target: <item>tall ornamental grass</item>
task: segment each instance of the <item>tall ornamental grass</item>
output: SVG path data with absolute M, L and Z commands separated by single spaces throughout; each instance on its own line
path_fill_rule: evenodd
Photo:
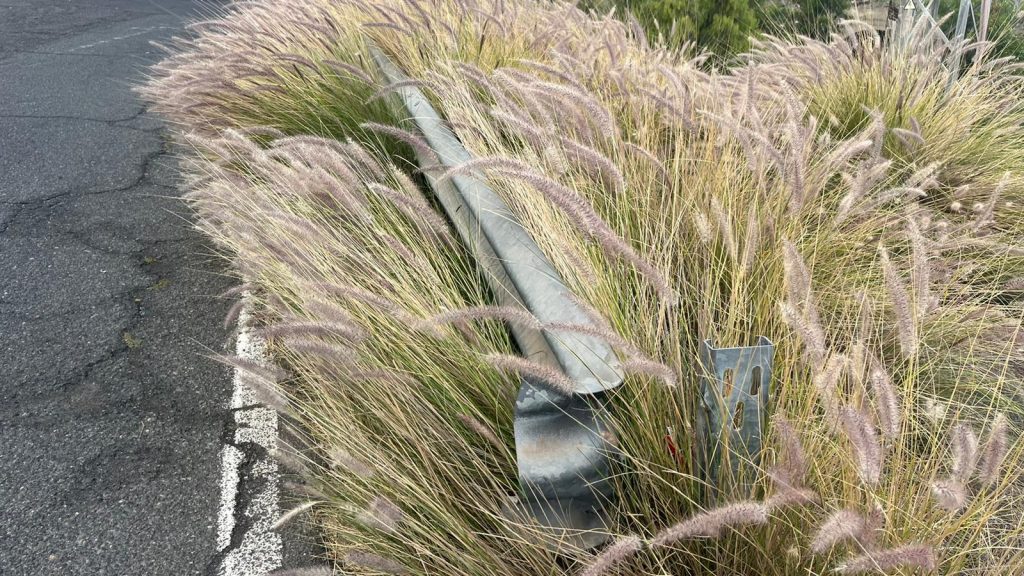
M 698 58 L 653 44 L 636 27 L 559 2 L 442 0 L 257 0 L 233 5 L 174 45 L 143 91 L 188 145 L 191 198 L 202 229 L 219 242 L 257 303 L 260 323 L 283 370 L 226 358 L 247 370 L 249 383 L 308 437 L 309 447 L 284 458 L 309 478 L 303 495 L 339 569 L 358 574 L 585 575 L 894 573 L 1013 574 L 1024 569 L 1020 446 L 1024 296 L 1023 84 L 1008 61 L 977 59 L 950 81 L 951 55 L 937 50 L 923 24 L 907 42 L 889 48 L 861 24 L 847 21 L 831 41 L 769 39 L 759 43 L 729 72 L 708 72 Z M 502 196 L 594 320 L 593 329 L 617 349 L 628 378 L 608 399 L 618 442 L 608 546 L 592 551 L 552 543 L 545 532 L 516 513 L 519 491 L 512 434 L 512 410 L 520 373 L 557 388 L 560 375 L 517 360 L 505 324 L 525 323 L 557 336 L 581 327 L 544 325 L 523 310 L 495 306 L 484 277 L 435 204 L 413 159 L 431 154 L 368 56 L 371 44 L 380 48 L 422 88 L 476 159 L 450 169 L 428 163 L 423 169 L 442 179 L 461 173 L 482 177 Z M 759 334 L 776 342 L 769 438 L 752 489 L 726 485 L 713 500 L 695 465 L 699 343 L 750 345 Z

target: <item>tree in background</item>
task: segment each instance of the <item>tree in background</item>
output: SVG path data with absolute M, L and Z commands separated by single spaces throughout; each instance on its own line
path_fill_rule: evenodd
M 837 20 L 845 15 L 852 0 L 582 0 L 583 7 L 606 13 L 614 7 L 620 13 L 632 12 L 652 37 L 662 36 L 669 45 L 678 46 L 691 41 L 701 49 L 706 49 L 723 60 L 750 48 L 749 38 L 763 31 L 785 34 L 797 33 L 818 38 L 825 38 Z
M 704 20 L 697 41 L 701 45 L 705 46 L 714 53 L 725 55 L 741 52 L 749 48 L 749 38 L 758 31 L 758 21 L 754 6 L 747 0 L 727 0 L 718 2 L 705 0 L 702 4 Z
M 679 45 L 689 41 L 709 50 L 724 59 L 749 48 L 749 37 L 760 31 L 755 0 L 597 0 L 588 4 L 590 8 L 605 11 L 613 6 L 624 11 L 632 12 L 654 38 L 660 34 L 671 45 Z
M 797 13 L 794 23 L 796 31 L 801 34 L 825 40 L 833 28 L 837 20 L 845 16 L 851 5 L 850 0 L 802 0 L 797 3 Z
M 851 0 L 762 0 L 757 3 L 763 30 L 776 34 L 798 34 L 826 40 L 838 19 L 845 17 L 851 6 Z

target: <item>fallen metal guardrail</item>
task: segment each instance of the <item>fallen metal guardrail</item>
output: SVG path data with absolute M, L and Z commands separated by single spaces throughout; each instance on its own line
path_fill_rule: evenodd
M 612 348 L 600 338 L 578 334 L 554 335 L 514 323 L 509 328 L 523 356 L 561 370 L 577 386 L 573 396 L 560 395 L 523 379 L 515 407 L 515 442 L 522 497 L 522 511 L 551 532 L 553 546 L 566 542 L 581 548 L 592 548 L 608 540 L 605 510 L 614 495 L 608 477 L 612 457 L 616 454 L 615 435 L 602 397 L 622 384 L 623 370 Z M 447 180 L 438 179 L 434 158 L 417 158 L 442 207 L 484 271 L 500 304 L 522 306 L 543 323 L 591 325 L 592 321 L 572 298 L 556 271 L 501 198 L 484 183 L 482 176 L 457 175 Z M 723 498 L 727 485 L 749 488 L 759 461 L 770 385 L 774 345 L 762 335 L 755 346 L 715 348 L 709 340 L 702 343 L 699 357 L 705 374 L 701 381 L 701 404 L 698 414 L 698 468 L 707 484 L 710 502 Z M 403 103 L 409 116 L 446 170 L 473 159 L 418 88 L 403 82 L 409 78 L 378 49 L 371 48 L 372 57 Z
M 607 540 L 605 509 L 613 497 L 608 475 L 616 449 L 603 395 L 623 383 L 622 368 L 612 348 L 600 338 L 578 334 L 554 334 L 513 324 L 509 328 L 523 356 L 561 370 L 577 386 L 573 395 L 563 396 L 523 379 L 515 407 L 515 444 L 521 488 L 520 515 L 524 513 L 551 532 L 551 541 L 589 549 Z M 485 184 L 482 176 L 460 175 L 439 181 L 434 158 L 417 158 L 444 211 L 484 271 L 499 304 L 522 306 L 542 323 L 593 325 L 591 320 L 570 295 L 559 275 L 501 198 Z M 409 78 L 377 48 L 370 48 L 374 60 L 388 82 L 402 86 L 395 89 L 408 114 L 445 168 L 452 168 L 473 159 L 418 88 L 399 83 Z

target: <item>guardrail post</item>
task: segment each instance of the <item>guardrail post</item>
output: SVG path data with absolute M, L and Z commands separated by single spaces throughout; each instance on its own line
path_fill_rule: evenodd
M 718 500 L 733 489 L 749 491 L 759 467 L 766 410 L 771 394 L 770 386 L 774 347 L 768 338 L 760 335 L 756 345 L 745 347 L 715 348 L 709 339 L 701 343 L 700 354 L 704 374 L 701 380 L 701 405 L 698 411 L 703 437 L 698 445 L 701 452 L 699 465 L 706 484 L 709 500 Z

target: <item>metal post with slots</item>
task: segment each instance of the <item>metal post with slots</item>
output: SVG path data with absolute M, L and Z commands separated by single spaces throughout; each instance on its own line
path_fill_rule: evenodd
M 763 433 L 766 421 L 766 408 L 771 396 L 770 386 L 774 347 L 768 338 L 760 336 L 755 346 L 715 348 L 710 340 L 703 341 L 700 348 L 701 362 L 705 372 L 701 380 L 701 405 L 697 413 L 703 424 L 697 428 L 705 435 L 698 445 L 702 451 L 699 464 L 707 487 L 708 500 L 713 502 L 734 491 L 749 492 L 760 462 Z

